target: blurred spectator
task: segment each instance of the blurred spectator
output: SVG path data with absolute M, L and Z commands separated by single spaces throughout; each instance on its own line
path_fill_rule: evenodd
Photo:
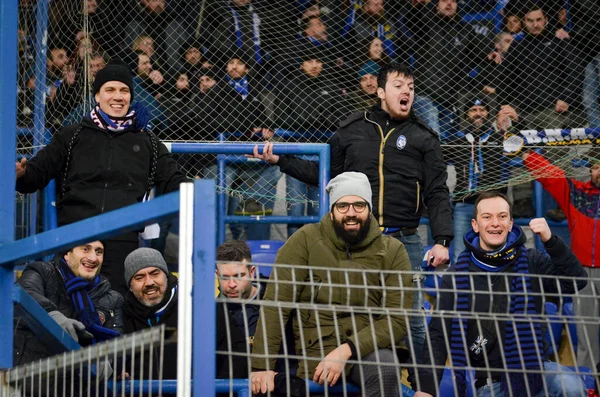
M 206 70 L 213 69 L 213 64 L 204 56 L 205 50 L 198 39 L 190 38 L 181 48 L 181 70 L 186 72 L 190 80 L 190 84 L 197 87 L 199 75 Z
M 327 140 L 327 131 L 334 131 L 339 123 L 348 115 L 342 105 L 342 92 L 338 85 L 328 77 L 324 70 L 326 59 L 316 46 L 312 49 L 308 48 L 300 55 L 300 68 L 281 81 L 277 87 L 276 113 L 277 117 L 275 122 L 278 128 L 295 131 L 297 138 L 293 139 L 302 142 L 321 143 Z M 318 216 L 318 188 L 313 186 L 309 187 L 296 179 L 286 176 L 286 183 L 288 206 L 288 216 L 302 216 L 308 206 L 307 215 Z M 288 236 L 294 233 L 301 225 L 297 224 L 288 224 Z
M 154 41 L 152 37 L 146 34 L 142 34 L 135 39 L 131 46 L 132 51 L 137 52 L 141 51 L 147 55 L 151 58 L 155 55 L 155 46 Z
M 361 66 L 358 73 L 359 85 L 347 95 L 345 110 L 346 115 L 367 110 L 371 108 L 379 103 L 379 98 L 377 95 L 377 77 L 379 73 L 380 67 L 376 62 L 370 60 Z
M 587 119 L 591 128 L 600 128 L 600 25 L 598 21 L 600 18 L 600 10 L 597 3 L 592 0 L 581 0 L 573 2 L 570 9 L 573 21 L 573 29 L 570 33 L 573 38 L 573 44 L 579 49 L 582 56 L 583 65 L 585 66 L 584 76 L 582 101 L 587 114 Z
M 194 94 L 188 73 L 184 72 L 175 73 L 170 82 L 166 82 L 167 88 L 165 94 L 161 96 L 160 100 L 161 106 L 165 109 L 165 113 L 169 127 L 166 132 L 164 138 L 170 140 L 191 140 L 195 134 L 194 131 L 194 122 L 196 115 L 196 110 L 193 105 L 194 99 Z
M 362 67 L 367 62 L 371 61 L 378 65 L 380 68 L 390 63 L 392 60 L 384 51 L 383 42 L 380 38 L 376 37 L 372 38 L 367 38 L 358 44 L 355 59 L 354 61 L 358 68 Z
M 156 326 L 165 325 L 172 330 L 178 326 L 178 278 L 170 272 L 164 259 L 159 251 L 149 248 L 138 248 L 127 256 L 124 266 L 125 270 L 124 277 L 129 289 L 126 296 L 124 312 L 125 333 L 131 333 Z M 172 379 L 177 379 L 177 343 L 165 344 L 163 362 L 159 361 L 161 357 L 159 347 L 151 354 L 153 361 L 139 359 L 144 355 L 138 355 L 132 361 L 143 368 L 143 372 L 135 367 L 127 368 L 129 373 L 134 376 L 139 373 L 155 378 Z M 223 305 L 217 304 L 216 316 L 217 338 L 217 350 L 230 352 L 245 353 L 247 349 L 243 333 L 232 324 L 233 318 L 226 319 L 227 313 Z M 246 360 L 239 358 L 233 360 L 233 367 L 229 367 L 230 355 L 216 354 L 216 378 L 238 378 L 247 376 L 247 367 Z M 162 375 L 158 372 L 162 367 Z
M 144 35 L 154 38 L 154 48 L 158 57 L 157 61 L 169 68 L 177 71 L 181 67 L 180 62 L 180 54 L 181 46 L 193 35 L 193 27 L 182 22 L 184 16 L 175 14 L 177 1 L 172 0 L 137 0 L 133 13 L 134 19 L 128 23 L 125 33 L 125 41 L 126 47 L 130 47 L 139 36 Z
M 600 292 L 600 273 L 598 263 L 600 256 L 600 235 L 597 231 L 600 224 L 598 216 L 598 202 L 600 191 L 600 154 L 595 147 L 588 152 L 587 158 L 590 169 L 590 180 L 585 182 L 572 178 L 567 177 L 564 170 L 554 165 L 543 156 L 533 151 L 529 151 L 523 154 L 524 164 L 528 170 L 556 200 L 566 216 L 571 237 L 571 242 L 573 251 L 587 271 L 589 278 L 588 284 L 580 291 L 580 295 L 572 300 L 576 318 L 588 316 L 595 318 L 600 314 L 600 308 L 598 296 Z M 597 322 L 577 322 L 577 336 L 579 340 L 576 353 L 577 365 L 582 367 L 593 368 L 600 361 L 599 328 Z
M 512 44 L 509 49 L 502 64 L 502 73 L 499 80 L 503 84 L 497 87 L 502 105 L 510 105 L 517 111 L 517 117 L 526 129 L 567 128 L 582 127 L 586 122 L 574 105 L 577 94 L 579 71 L 579 58 L 577 50 L 570 41 L 557 38 L 547 27 L 548 21 L 542 9 L 535 5 L 531 5 L 524 17 L 524 21 L 527 34 L 523 39 Z
M 63 79 L 63 71 L 69 59 L 67 55 L 66 49 L 62 47 L 54 47 L 49 50 L 47 60 L 47 84 L 53 84 L 56 88 L 61 84 L 55 84 Z
M 521 19 L 518 14 L 514 13 L 509 13 L 507 12 L 504 17 L 504 27 L 503 31 L 510 34 L 514 37 L 518 36 L 523 37 L 520 34 L 522 30 L 522 24 Z
M 53 260 L 46 262 L 35 262 L 28 264 L 17 282 L 65 332 L 69 334 L 75 341 L 84 346 L 114 338 L 123 333 L 123 297 L 111 288 L 109 281 L 100 274 L 104 259 L 105 244 L 100 241 L 93 241 L 72 248 L 61 254 L 57 254 Z M 36 336 L 36 331 L 27 326 L 24 321 L 18 321 L 15 329 L 13 357 L 15 365 L 20 365 L 45 358 L 57 353 L 53 348 Z
M 98 71 L 105 67 L 106 61 L 103 55 L 97 51 L 91 54 L 87 64 L 81 64 L 79 70 L 74 70 L 73 65 L 66 65 L 66 71 L 62 83 L 57 90 L 56 97 L 48 104 L 46 112 L 46 120 L 48 125 L 56 129 L 63 125 L 64 118 L 79 105 L 84 102 L 84 98 L 91 98 L 91 91 L 89 87 L 93 82 Z
M 157 69 L 155 69 L 150 57 L 144 52 L 140 51 L 136 52 L 137 58 L 137 66 L 135 69 L 136 76 L 139 80 L 142 87 L 147 91 L 157 100 L 164 93 L 166 88 L 165 79 L 161 71 Z
M 445 161 L 453 164 L 456 171 L 456 179 L 457 183 L 453 193 L 454 197 L 454 210 L 453 217 L 454 235 L 458 237 L 453 240 L 453 254 L 452 263 L 456 263 L 458 256 L 465 248 L 463 239 L 457 236 L 464 236 L 471 228 L 471 221 L 473 217 L 475 198 L 482 189 L 489 190 L 494 186 L 505 182 L 510 174 L 503 153 L 503 137 L 501 132 L 497 132 L 490 111 L 490 98 L 482 95 L 468 96 L 464 105 L 462 129 L 442 147 Z
M 457 0 L 439 0 L 434 11 L 427 7 L 420 6 L 413 11 L 422 20 L 427 21 L 425 26 L 411 26 L 418 31 L 411 32 L 414 45 L 415 76 L 419 83 L 417 92 L 421 98 L 422 112 L 430 118 L 425 121 L 435 130 L 437 121 L 442 140 L 457 132 L 458 126 L 458 101 L 459 95 L 469 89 L 470 81 L 468 73 L 483 62 L 492 49 L 492 41 L 488 34 L 488 29 L 482 26 L 474 25 L 464 22 L 458 12 Z M 433 103 L 428 103 L 427 99 L 431 99 Z
M 391 9 L 384 7 L 384 0 L 365 0 L 361 8 L 355 13 L 355 17 L 347 20 L 344 29 L 344 37 L 348 37 L 356 42 L 354 45 L 374 37 L 379 38 L 383 44 L 383 50 L 386 55 L 395 60 L 400 55 L 401 51 L 400 43 L 405 41 L 397 27 L 397 16 Z
M 473 84 L 475 90 L 481 90 L 486 94 L 492 95 L 497 93 L 496 87 L 503 84 L 498 80 L 501 76 L 501 64 L 511 44 L 516 40 L 513 35 L 507 32 L 499 32 L 494 39 L 494 50 L 488 54 L 486 59 L 480 67 L 479 73 L 475 76 L 472 86 Z
M 226 68 L 225 79 L 217 83 L 207 94 L 207 106 L 209 114 L 205 122 L 213 132 L 230 133 L 242 140 L 269 140 L 273 135 L 273 131 L 269 128 L 271 123 L 265 119 L 265 110 L 259 96 L 259 86 L 248 66 L 250 62 L 244 53 L 238 51 L 229 56 Z M 266 167 L 261 164 L 247 164 L 232 164 L 227 167 L 227 186 L 231 187 L 235 179 L 239 177 L 239 189 L 243 189 L 245 196 L 256 197 L 241 204 L 238 210 L 239 197 L 229 197 L 228 214 L 249 215 L 266 215 L 271 214 L 273 209 L 276 186 L 281 174 L 276 167 Z M 250 224 L 246 227 L 248 239 L 257 240 L 268 240 L 270 235 L 270 224 Z M 240 239 L 243 229 L 241 225 L 230 224 L 234 239 Z M 215 165 L 205 170 L 205 177 L 213 179 L 217 177 L 217 169 Z
M 128 66 L 122 63 L 110 63 L 97 73 L 91 93 L 95 100 L 95 106 L 91 109 L 81 106 L 89 112 L 73 126 L 66 127 L 54 135 L 50 143 L 29 160 L 22 158 L 16 165 L 16 190 L 22 193 L 32 193 L 43 188 L 53 179 L 57 179 L 57 198 L 56 207 L 59 227 L 143 201 L 154 187 L 159 195 L 178 190 L 180 183 L 187 181 L 186 177 L 181 173 L 166 148 L 157 137 L 146 129 L 150 118 L 147 109 L 139 103 L 132 105 L 135 92 L 132 73 Z M 123 262 L 125 257 L 139 245 L 137 231 L 132 231 L 107 240 L 108 247 L 102 272 L 109 280 L 115 290 L 123 293 L 127 291 L 123 278 Z

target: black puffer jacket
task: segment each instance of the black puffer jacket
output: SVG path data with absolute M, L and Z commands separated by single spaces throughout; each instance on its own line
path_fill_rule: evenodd
M 341 124 L 338 130 L 329 141 L 331 154 L 330 171 L 331 178 L 347 171 L 354 171 L 366 174 L 371 185 L 373 197 L 373 212 L 380 226 L 416 228 L 419 224 L 424 205 L 427 206 L 433 237 L 451 239 L 453 235 L 452 220 L 452 212 L 448 189 L 446 185 L 447 174 L 439 140 L 437 134 L 422 121 L 412 114 L 408 120 L 394 120 L 384 111 L 377 107 L 370 111 L 355 114 Z M 309 184 L 318 185 L 318 167 L 317 163 L 290 156 L 281 156 L 278 163 L 282 172 Z
M 59 269 L 61 259 L 57 258 L 49 262 L 35 262 L 28 265 L 17 282 L 20 286 L 48 312 L 57 310 L 69 318 L 77 318 L 76 311 L 71 299 L 67 294 L 64 281 Z M 99 315 L 104 327 L 123 333 L 123 314 L 122 309 L 124 302 L 123 297 L 117 292 L 111 289 L 111 284 L 101 275 L 102 280 L 89 294 Z M 16 324 L 14 342 L 14 365 L 24 364 L 39 359 L 51 356 L 52 354 L 24 323 L 20 318 L 15 318 Z
M 152 166 L 153 140 L 157 146 L 156 171 L 154 181 L 158 195 L 177 190 L 180 183 L 188 180 L 178 168 L 165 146 L 155 137 L 150 138 L 149 133 L 132 128 L 117 133 L 101 129 L 94 124 L 89 117 L 85 117 L 80 124 L 67 127 L 55 134 L 50 143 L 33 158 L 27 162 L 25 174 L 16 181 L 16 189 L 22 193 L 31 193 L 45 187 L 52 179 L 57 178 L 57 212 L 59 225 L 64 225 L 142 201 L 147 189 Z M 73 135 L 80 130 L 79 134 L 73 141 L 69 157 L 69 149 Z M 63 195 L 63 182 L 66 182 Z

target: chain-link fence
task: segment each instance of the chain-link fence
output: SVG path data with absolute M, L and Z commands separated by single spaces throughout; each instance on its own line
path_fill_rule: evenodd
M 451 175 L 457 178 L 452 184 L 455 200 L 476 191 L 528 182 L 533 177 L 522 168 L 509 167 L 512 159 L 501 149 L 504 139 L 523 130 L 600 127 L 599 7 L 591 0 L 556 0 L 540 2 L 480 0 L 418 0 L 403 2 L 395 0 L 300 0 L 296 1 L 248 0 L 55 0 L 49 3 L 47 36 L 36 32 L 40 3 L 32 0 L 20 1 L 18 126 L 31 127 L 36 116 L 43 117 L 50 132 L 79 121 L 94 105 L 91 88 L 95 75 L 109 60 L 120 59 L 129 64 L 135 75 L 134 97 L 150 110 L 153 131 L 164 141 L 217 141 L 221 132 L 225 140 L 250 141 L 325 142 L 343 120 L 356 111 L 362 111 L 378 103 L 376 76 L 381 66 L 393 60 L 411 65 L 415 79 L 414 113 L 440 135 Z M 296 180 L 286 176 L 286 190 L 276 188 L 281 172 L 262 163 L 231 163 L 229 183 L 232 199 L 228 213 L 266 215 L 276 212 L 314 215 L 315 193 Z M 215 164 L 213 156 L 181 156 L 177 158 L 189 176 L 215 177 Z M 576 176 L 586 168 L 572 166 L 570 161 L 579 157 L 581 151 L 544 146 L 549 157 L 565 166 L 568 176 Z M 29 134 L 19 135 L 19 154 L 27 154 L 33 144 Z M 35 50 L 42 37 L 46 40 L 46 63 Z M 45 85 L 36 84 L 36 70 L 45 67 Z M 531 189 L 526 187 L 513 198 L 531 197 Z M 44 92 L 44 100 L 35 102 L 35 89 Z M 561 141 L 574 143 L 563 132 Z M 268 231 L 253 237 L 268 238 Z

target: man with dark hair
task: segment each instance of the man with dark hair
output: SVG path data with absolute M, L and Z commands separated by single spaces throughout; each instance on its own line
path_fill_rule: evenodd
M 600 154 L 597 149 L 591 149 L 587 156 L 590 169 L 590 181 L 584 182 L 567 176 L 563 170 L 554 165 L 542 155 L 530 150 L 523 154 L 523 163 L 527 169 L 555 199 L 566 216 L 571 237 L 572 250 L 590 275 L 590 281 L 587 286 L 580 291 L 578 297 L 573 299 L 573 304 L 576 316 L 600 316 L 600 306 L 598 297 L 600 293 L 600 234 L 598 230 L 600 223 L 598 216 L 598 205 L 600 198 Z M 579 339 L 577 350 L 577 364 L 582 367 L 595 368 L 596 364 L 600 362 L 599 328 L 597 324 L 587 321 L 583 323 L 577 323 L 577 335 Z
M 234 318 L 238 326 L 242 329 L 249 340 L 254 336 L 260 308 L 258 304 L 252 303 L 263 299 L 266 288 L 266 283 L 261 283 L 257 267 L 251 264 L 252 259 L 250 249 L 244 241 L 234 240 L 222 244 L 217 248 L 216 257 L 217 262 L 216 273 L 220 292 L 219 297 L 244 301 L 240 303 L 226 302 L 226 306 L 232 318 Z
M 57 179 L 57 201 L 56 206 L 59 226 L 65 225 L 143 201 L 154 187 L 159 195 L 180 189 L 179 184 L 188 180 L 179 170 L 167 149 L 154 134 L 147 131 L 148 113 L 141 103 L 131 104 L 134 98 L 132 73 L 128 66 L 119 62 L 112 62 L 97 73 L 92 90 L 97 105 L 79 123 L 66 127 L 54 135 L 50 143 L 29 160 L 22 158 L 16 165 L 16 190 L 22 193 L 31 193 L 43 188 L 53 179 Z M 109 279 L 114 289 L 124 294 L 128 290 L 123 281 L 123 264 L 125 257 L 139 245 L 137 232 L 129 232 L 123 235 L 107 240 L 108 247 L 101 272 Z
M 446 360 L 450 354 L 458 395 L 466 395 L 466 365 L 474 369 L 476 395 L 481 396 L 558 396 L 581 397 L 587 394 L 581 378 L 568 368 L 545 359 L 544 333 L 546 324 L 542 317 L 545 297 L 549 294 L 573 294 L 585 286 L 585 271 L 569 247 L 558 237 L 552 234 L 545 218 L 532 219 L 529 225 L 533 233 L 540 237 L 547 254 L 525 247 L 526 237 L 521 228 L 513 223 L 511 205 L 506 195 L 498 192 L 484 192 L 475 200 L 472 228 L 464 237 L 466 248 L 459 256 L 458 261 L 443 277 L 436 304 L 436 312 L 446 313 L 445 317 L 433 316 L 428 327 L 429 340 L 423 350 L 415 397 L 430 397 L 436 394 Z M 489 313 L 496 315 L 489 319 Z
M 525 37 L 510 46 L 501 65 L 501 75 L 498 81 L 503 83 L 497 87 L 502 105 L 509 105 L 516 111 L 513 120 L 519 120 L 523 129 L 573 128 L 585 125 L 585 118 L 574 106 L 579 89 L 579 53 L 570 41 L 558 38 L 548 27 L 548 19 L 541 7 L 531 2 L 527 7 L 523 19 L 526 32 Z
M 296 308 L 294 331 L 296 353 L 305 358 L 299 360 L 298 377 L 333 386 L 344 377 L 350 382 L 359 385 L 365 396 L 398 396 L 400 384 L 400 375 L 395 350 L 400 347 L 407 332 L 406 316 L 397 311 L 410 310 L 413 303 L 409 258 L 403 245 L 394 238 L 383 235 L 371 211 L 373 194 L 367 176 L 358 172 L 344 172 L 332 179 L 326 188 L 331 204 L 330 213 L 324 216 L 319 223 L 306 225 L 291 236 L 277 254 L 273 282 L 267 289 L 264 301 L 272 304 L 263 306 L 255 335 L 252 362 L 251 386 L 254 393 L 273 391 L 275 387 L 275 357 L 283 340 L 282 324 L 286 324 L 292 313 L 291 303 L 302 304 Z M 359 360 L 361 364 L 348 364 L 348 360 Z M 379 314 L 375 314 L 375 310 L 384 310 Z
M 35 262 L 27 265 L 17 283 L 74 339 L 82 345 L 86 345 L 111 339 L 120 335 L 123 331 L 123 297 L 111 288 L 109 281 L 100 274 L 104 256 L 104 242 L 94 241 L 72 248 L 62 255 L 58 255 L 50 262 Z M 23 322 L 19 321 L 14 334 L 14 365 L 19 365 L 51 356 L 51 351 Z
M 414 99 L 414 82 L 412 74 L 408 66 L 392 63 L 381 70 L 378 76 L 377 94 L 381 104 L 368 110 L 354 114 L 340 124 L 340 128 L 329 140 L 331 156 L 330 171 L 332 178 L 346 171 L 357 171 L 366 174 L 373 189 L 372 212 L 384 233 L 400 240 L 406 247 L 414 272 L 420 271 L 423 258 L 423 245 L 417 229 L 425 205 L 428 211 L 430 224 L 435 243 L 427 259 L 436 267 L 449 260 L 448 247 L 453 236 L 452 221 L 452 212 L 448 188 L 446 184 L 447 175 L 438 135 L 413 113 L 412 107 Z M 309 184 L 318 185 L 318 164 L 292 156 L 273 155 L 273 145 L 267 142 L 261 155 L 256 145 L 253 155 L 272 164 L 277 164 L 283 172 Z M 416 315 L 411 318 L 412 351 L 420 354 L 425 338 L 424 318 Z M 418 291 L 415 295 L 414 309 L 421 310 L 423 302 L 423 293 Z M 420 279 L 415 278 L 415 285 L 419 287 Z

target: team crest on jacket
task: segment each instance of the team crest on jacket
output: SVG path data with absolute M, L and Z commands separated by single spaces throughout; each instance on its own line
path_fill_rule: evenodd
M 397 139 L 396 144 L 396 146 L 398 150 L 402 150 L 406 145 L 406 138 L 404 135 L 400 135 Z

